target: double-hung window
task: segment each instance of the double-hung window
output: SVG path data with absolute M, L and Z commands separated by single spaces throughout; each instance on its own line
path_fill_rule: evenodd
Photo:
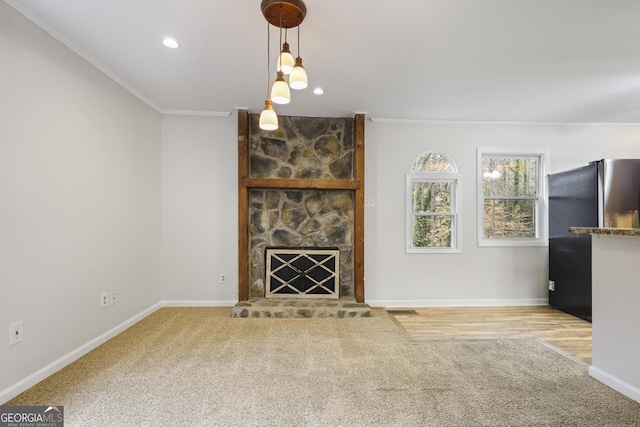
M 460 252 L 460 218 L 458 198 L 461 178 L 456 166 L 452 159 L 446 153 L 431 151 L 422 154 L 416 158 L 406 178 L 406 253 L 435 253 Z
M 538 246 L 547 244 L 547 226 L 545 177 L 549 155 L 548 150 L 506 149 L 478 148 L 478 246 Z

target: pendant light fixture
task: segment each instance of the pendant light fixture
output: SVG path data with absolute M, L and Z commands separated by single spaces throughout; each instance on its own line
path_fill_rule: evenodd
M 291 74 L 289 78 L 289 84 L 291 88 L 296 90 L 305 89 L 308 85 L 308 81 L 306 72 L 302 64 L 302 60 L 300 56 L 300 26 L 298 23 L 298 55 L 295 60 L 295 64 L 292 70 Z
M 285 27 L 285 40 L 282 45 L 282 49 L 278 58 L 277 71 L 282 71 L 285 75 L 289 75 L 292 71 L 294 64 L 294 59 L 290 51 L 290 47 L 287 41 L 287 30 Z
M 290 101 L 290 91 L 286 81 L 284 75 L 283 71 L 277 71 L 277 78 L 274 83 L 271 90 L 271 98 L 272 102 L 279 104 L 288 104 Z
M 275 111 L 272 106 L 272 102 L 269 96 L 270 74 L 270 51 L 269 46 L 270 42 L 269 29 L 269 24 L 267 21 L 267 67 L 268 71 L 267 88 L 267 98 L 265 102 L 265 108 L 261 113 L 259 119 L 259 127 L 264 130 L 274 130 L 278 128 L 278 119 Z
M 302 60 L 299 55 L 300 32 L 299 27 L 306 15 L 306 6 L 302 0 L 262 0 L 261 7 L 263 15 L 267 21 L 267 25 L 273 25 L 280 28 L 280 44 L 282 48 L 277 61 L 277 77 L 265 101 L 265 107 L 260 116 L 259 125 L 261 129 L 268 130 L 277 129 L 278 125 L 277 115 L 273 109 L 272 103 L 285 104 L 290 102 L 291 95 L 288 87 L 299 89 L 307 88 L 307 76 L 302 64 Z M 298 56 L 294 62 L 287 40 L 287 29 L 298 26 Z M 285 74 L 293 73 L 289 80 L 289 86 L 285 79 Z M 270 37 L 268 27 L 268 45 L 267 54 L 270 55 L 269 50 Z M 285 29 L 285 40 L 282 44 L 282 29 Z M 270 81 L 270 69 L 268 75 L 268 85 Z M 270 67 L 270 61 L 268 57 L 268 67 Z
M 265 107 L 260 116 L 259 123 L 259 127 L 264 130 L 276 130 L 278 127 L 278 118 L 276 113 L 272 106 L 271 100 L 267 99 L 265 102 Z

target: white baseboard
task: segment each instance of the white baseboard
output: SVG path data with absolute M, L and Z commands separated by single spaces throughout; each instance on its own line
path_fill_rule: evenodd
M 236 305 L 238 301 L 222 300 L 210 300 L 206 301 L 198 300 L 162 300 L 163 307 L 232 307 Z
M 145 310 L 97 337 L 83 345 L 54 361 L 14 384 L 1 391 L 0 392 L 0 404 L 6 402 L 40 382 L 56 372 L 70 364 L 128 328 L 151 314 L 163 306 L 161 302 L 159 302 Z
M 621 380 L 614 376 L 596 367 L 592 366 L 589 369 L 589 375 L 599 381 L 611 388 L 637 402 L 640 403 L 640 388 L 634 386 L 626 382 Z
M 413 300 L 386 300 L 366 299 L 365 302 L 373 307 L 404 308 L 439 307 L 480 307 L 525 306 L 543 306 L 548 305 L 548 298 L 529 298 L 527 299 L 435 299 L 421 300 L 417 299 Z
M 548 305 L 548 298 L 538 298 L 536 299 L 459 299 L 454 300 L 450 299 L 444 300 L 437 299 L 427 300 L 366 300 L 365 302 L 373 307 L 405 308 L 434 307 L 486 307 L 509 306 L 544 306 Z M 238 300 L 165 300 L 161 302 L 163 307 L 232 307 L 236 305 Z

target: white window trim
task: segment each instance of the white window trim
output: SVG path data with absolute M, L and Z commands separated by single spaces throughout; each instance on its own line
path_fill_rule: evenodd
M 477 243 L 478 247 L 535 246 L 548 246 L 548 207 L 547 174 L 548 174 L 550 162 L 550 149 L 518 148 L 496 148 L 478 147 L 477 152 L 477 171 L 476 175 L 477 185 Z M 484 238 L 484 205 L 482 167 L 482 158 L 487 154 L 494 156 L 536 156 L 540 158 L 538 165 L 538 186 L 537 191 L 538 195 L 538 200 L 536 212 L 536 230 L 539 236 L 532 238 Z
M 405 208 L 406 214 L 405 235 L 406 247 L 406 253 L 462 253 L 462 216 L 460 210 L 460 201 L 461 195 L 462 177 L 460 173 L 452 172 L 426 172 L 411 172 L 406 175 L 406 191 L 405 196 L 406 204 Z M 453 189 L 453 195 L 451 203 L 452 207 L 451 215 L 453 216 L 452 239 L 452 247 L 413 247 L 413 230 L 411 226 L 413 221 L 412 190 L 412 182 L 448 182 L 452 183 Z M 452 162 L 453 166 L 455 170 L 455 163 Z M 450 160 L 449 156 L 445 156 Z

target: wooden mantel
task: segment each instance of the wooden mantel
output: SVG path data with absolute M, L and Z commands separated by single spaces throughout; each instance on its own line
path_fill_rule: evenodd
M 248 110 L 238 110 L 238 210 L 239 214 L 238 245 L 238 279 L 239 283 L 238 296 L 239 301 L 249 300 L 249 190 L 255 188 L 290 189 L 341 190 L 349 190 L 354 191 L 354 296 L 357 302 L 364 303 L 364 130 L 364 114 L 356 114 L 354 118 L 354 139 L 355 143 L 354 156 L 354 179 L 349 181 L 334 180 L 302 179 L 249 178 L 249 115 Z
M 289 178 L 285 179 L 263 178 L 244 178 L 242 184 L 249 188 L 295 189 L 339 190 L 355 190 L 359 189 L 361 185 L 360 181 L 346 181 L 330 180 L 308 179 L 293 179 Z

